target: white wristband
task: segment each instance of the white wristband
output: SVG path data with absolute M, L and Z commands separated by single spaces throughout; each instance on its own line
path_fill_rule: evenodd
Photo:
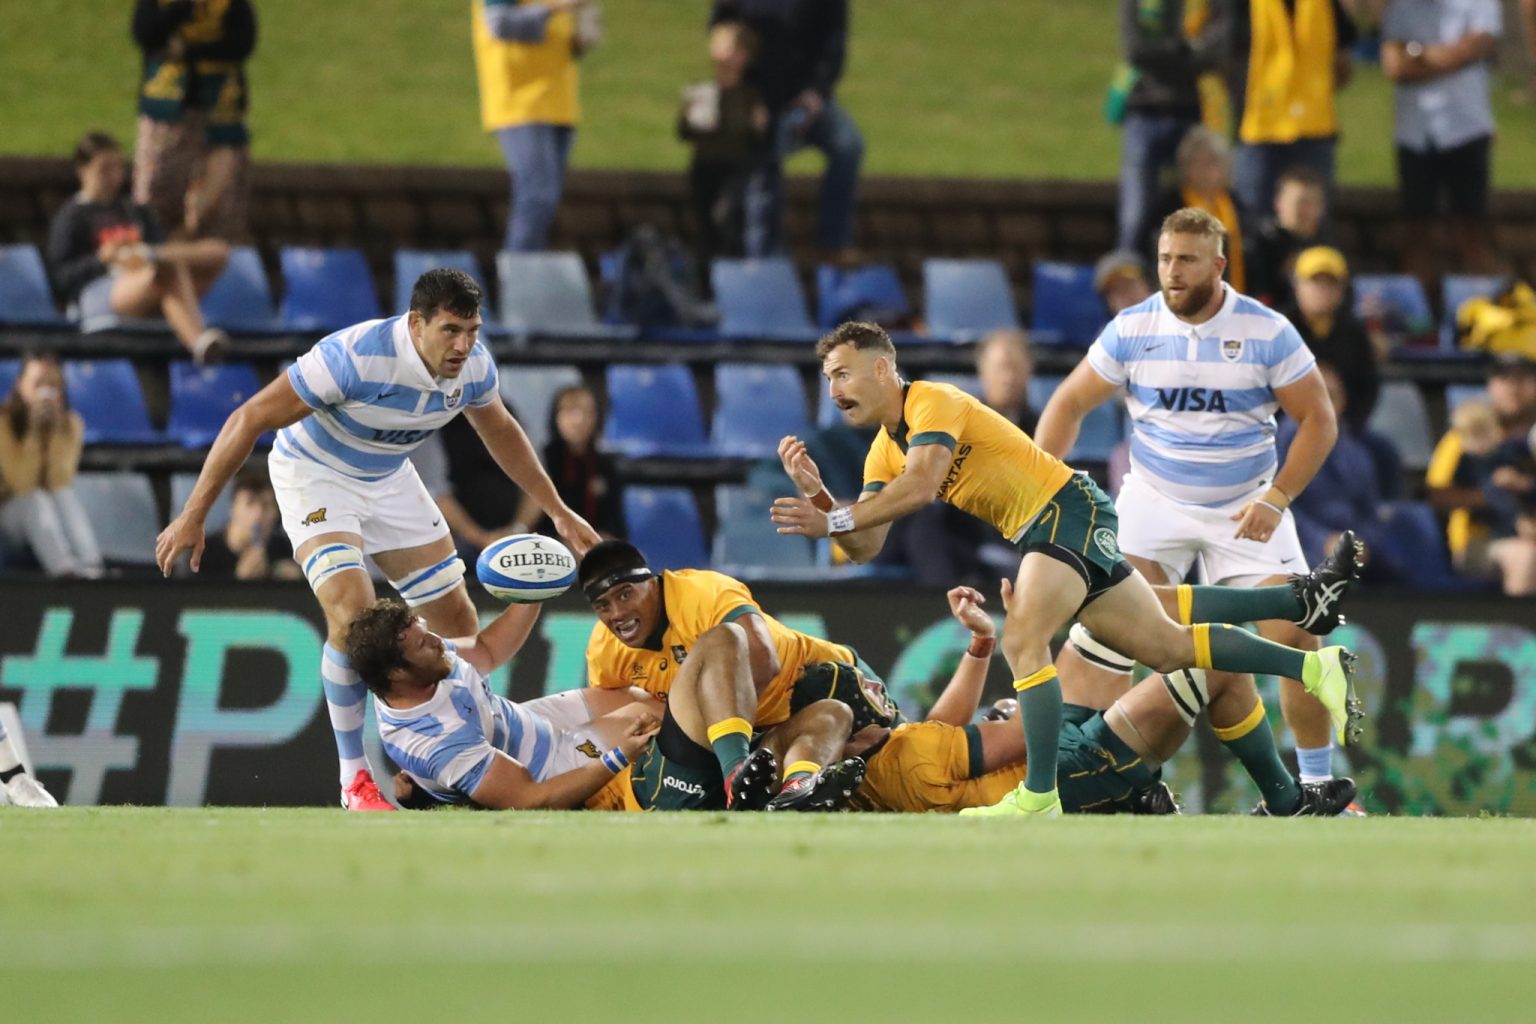
M 1278 515 L 1283 517 L 1284 513 L 1283 509 L 1269 502 L 1259 498 L 1256 503 L 1269 509 Z
M 852 506 L 842 506 L 831 511 L 828 515 L 829 534 L 834 535 L 850 533 L 855 530 L 854 512 Z

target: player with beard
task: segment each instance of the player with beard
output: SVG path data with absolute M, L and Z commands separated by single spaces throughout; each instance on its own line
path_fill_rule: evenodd
M 996 805 L 996 813 L 1056 817 L 1063 808 L 1057 790 L 1056 742 L 1063 720 L 1063 702 L 1049 641 L 1075 618 L 1110 646 L 1164 673 L 1190 667 L 1299 676 L 1325 701 L 1340 737 L 1352 732 L 1352 656 L 1340 646 L 1305 653 L 1221 624 L 1279 617 L 1319 624 L 1333 617 L 1344 586 L 1320 572 L 1285 585 L 1257 589 L 1201 588 L 1185 592 L 1181 605 L 1194 602 L 1200 614 L 1181 625 L 1168 617 L 1151 586 L 1119 554 L 1114 505 L 1092 480 L 1041 449 L 1017 426 L 951 384 L 904 380 L 897 369 L 895 348 L 885 331 L 873 323 L 845 323 L 817 344 L 830 395 L 851 424 L 879 427 L 866 460 L 862 493 L 857 503 L 839 507 L 824 487 L 819 469 L 797 438 L 781 440 L 780 460 L 802 495 L 776 499 L 771 514 L 781 533 L 833 539 L 854 561 L 868 561 L 883 547 L 890 523 L 940 499 L 989 522 L 1024 553 L 1008 606 L 1001 646 L 1014 675 L 1027 747 L 1036 753 L 1020 786 Z
M 1158 243 L 1160 293 L 1118 314 L 1046 405 L 1035 439 L 1046 452 L 1059 455 L 1071 449 L 1086 414 L 1122 390 L 1133 427 L 1130 470 L 1117 501 L 1121 547 L 1129 562 L 1154 583 L 1180 584 L 1198 562 L 1202 583 L 1263 589 L 1307 568 L 1289 505 L 1307 487 L 1333 447 L 1337 432 L 1334 414 L 1313 356 L 1287 319 L 1224 283 L 1226 229 L 1210 214 L 1186 207 L 1164 220 Z M 1303 783 L 1331 779 L 1330 712 L 1288 671 L 1281 689 L 1281 708 L 1295 738 Z M 1316 623 L 1271 621 L 1255 610 L 1261 636 L 1292 647 L 1316 651 L 1319 642 L 1304 628 Z M 1185 624 L 1211 617 L 1200 588 L 1180 592 L 1179 616 Z M 1277 408 L 1297 423 L 1296 439 L 1281 465 L 1275 445 Z M 1352 544 L 1344 561 L 1359 562 Z

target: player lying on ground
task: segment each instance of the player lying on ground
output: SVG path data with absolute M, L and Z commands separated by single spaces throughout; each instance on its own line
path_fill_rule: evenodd
M 790 691 L 807 664 L 828 661 L 855 663 L 858 655 L 850 649 L 788 628 L 760 608 L 745 585 L 727 575 L 705 570 L 652 571 L 639 549 L 624 541 L 603 541 L 582 557 L 577 580 L 598 618 L 586 647 L 589 684 L 596 688 L 640 688 L 664 700 L 686 671 L 733 675 L 744 666 L 747 686 L 756 696 L 755 707 L 742 714 L 709 719 L 706 725 L 708 745 L 713 748 L 727 777 L 748 753 L 754 732 L 768 732 L 791 716 Z M 826 760 L 795 758 L 784 763 L 785 786 L 776 799 L 781 802 L 811 800 L 813 792 L 840 792 L 844 775 L 821 776 Z M 700 762 L 699 772 L 708 775 L 709 764 Z
M 1025 736 L 1039 752 L 1022 783 L 1005 799 L 1014 814 L 1049 815 L 1062 811 L 1056 788 L 1055 744 L 1063 719 L 1063 698 L 1048 646 L 1054 634 L 1077 618 L 1106 643 L 1162 673 L 1191 667 L 1274 674 L 1297 679 L 1327 707 L 1340 745 L 1354 741 L 1349 731 L 1353 656 L 1340 646 L 1307 653 L 1261 639 L 1243 630 L 1210 623 L 1295 618 L 1293 590 L 1285 586 L 1251 589 L 1196 587 L 1188 591 L 1188 626 L 1167 617 L 1150 585 L 1122 558 L 1116 537 L 1116 515 L 1110 499 L 1087 477 L 1036 446 L 1024 432 L 979 401 L 951 385 L 901 379 L 891 338 L 878 325 L 854 322 L 843 325 L 817 343 L 831 396 L 852 425 L 880 427 L 866 461 L 863 492 L 856 504 L 839 507 L 823 486 L 820 471 L 796 437 L 781 440 L 780 458 L 802 496 L 776 499 L 771 515 L 783 533 L 832 538 L 855 561 L 868 561 L 882 548 L 891 523 L 938 498 L 991 523 L 1024 552 L 1006 617 L 1001 647 L 1015 677 Z M 1327 587 L 1308 590 L 1308 599 L 1322 603 L 1312 618 L 1328 615 L 1335 598 Z
M 437 636 L 403 601 L 380 599 L 353 621 L 347 640 L 348 655 L 374 695 L 383 744 L 410 783 L 396 788 L 408 807 L 467 802 L 488 809 L 578 808 L 627 809 L 759 809 L 771 803 L 777 778 L 775 750 L 763 748 L 738 761 L 717 760 L 708 743 L 708 723 L 751 712 L 756 700 L 743 663 L 732 673 L 684 669 L 665 707 L 638 689 L 571 691 L 520 704 L 491 692 L 486 676 L 520 650 L 538 617 L 539 605 L 515 605 L 474 636 L 453 642 Z M 804 708 L 776 729 L 775 748 L 788 756 L 830 764 L 796 801 L 779 804 L 794 809 L 841 802 L 862 777 L 863 761 L 836 762 L 853 717 L 845 706 L 826 700 Z M 724 641 L 710 638 L 704 648 Z
M 168 576 L 182 552 L 189 551 L 196 572 L 204 544 L 204 521 L 215 500 L 265 431 L 279 431 L 268 463 L 286 534 L 326 617 L 327 635 L 320 671 L 339 756 L 343 806 L 353 810 L 394 810 L 379 793 L 368 767 L 362 742 L 367 690 L 343 653 L 350 624 L 376 597 L 363 555 L 371 555 L 398 594 L 438 632 L 451 637 L 473 634 L 479 621 L 463 583 L 464 567 L 442 516 L 407 456 L 428 437 L 463 411 L 498 465 L 551 519 L 560 535 L 578 556 L 599 540 L 592 528 L 562 501 L 523 431 L 500 399 L 494 359 L 479 340 L 481 291 L 469 274 L 434 268 L 415 281 L 408 314 L 359 324 L 329 335 L 232 414 L 219 433 L 184 509 L 156 540 L 157 565 Z
M 1131 663 L 1094 641 L 1079 624 L 1057 660 L 1067 708 L 1057 741 L 1058 785 L 1065 812 L 1168 813 L 1174 809 L 1158 770 L 1185 741 L 1200 710 L 1208 710 L 1216 733 L 1264 793 L 1263 813 L 1334 815 L 1347 807 L 1356 790 L 1348 779 L 1301 786 L 1281 763 L 1253 682 L 1238 676 L 1207 685 L 1202 670 L 1183 670 L 1129 687 Z M 866 758 L 868 773 L 851 806 L 870 811 L 998 813 L 994 802 L 1025 776 L 1028 757 L 1022 733 L 1005 720 L 974 723 L 994 642 L 994 623 L 981 607 L 985 599 L 969 587 L 949 591 L 950 610 L 972 633 L 972 643 L 924 722 L 906 722 L 878 679 L 851 665 L 827 664 L 809 667 L 795 687 L 795 701 L 838 699 L 854 710 L 855 730 L 845 753 Z M 1011 587 L 1003 581 L 1003 602 L 1008 603 Z

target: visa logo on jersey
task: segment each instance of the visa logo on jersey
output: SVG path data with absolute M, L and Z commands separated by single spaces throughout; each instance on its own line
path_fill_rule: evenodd
M 1209 389 L 1198 387 L 1184 387 L 1182 388 L 1157 388 L 1159 403 L 1163 409 L 1171 411 L 1196 411 L 1227 412 L 1226 401 L 1222 389 Z

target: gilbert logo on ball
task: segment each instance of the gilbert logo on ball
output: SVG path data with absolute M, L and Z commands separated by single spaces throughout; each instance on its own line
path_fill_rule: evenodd
M 570 551 L 558 540 L 538 534 L 519 534 L 498 539 L 484 549 L 477 560 L 476 569 L 478 578 L 487 591 L 502 600 L 513 603 L 532 603 L 544 601 L 563 593 L 571 586 L 576 577 L 577 561 Z

